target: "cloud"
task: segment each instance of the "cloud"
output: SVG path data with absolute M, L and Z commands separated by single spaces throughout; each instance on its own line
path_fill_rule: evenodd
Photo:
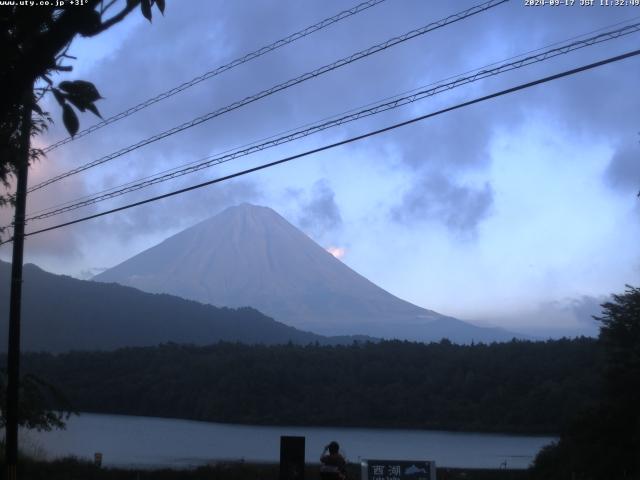
M 598 335 L 600 323 L 593 318 L 600 315 L 602 311 L 601 305 L 611 299 L 607 296 L 597 296 L 583 295 L 576 297 L 570 297 L 560 300 L 541 302 L 533 310 L 526 312 L 521 312 L 516 315 L 520 326 L 516 327 L 519 331 L 544 338 L 548 337 L 575 336 L 585 335 L 594 337 Z
M 391 171 L 389 189 L 372 189 L 366 168 L 354 173 L 338 167 L 328 173 L 323 167 L 329 155 L 317 155 L 278 170 L 278 188 L 293 192 L 279 210 L 318 237 L 341 227 L 344 218 L 350 225 L 365 224 L 367 233 L 356 246 L 353 230 L 342 228 L 337 244 L 348 245 L 354 258 L 370 247 L 370 218 L 383 218 L 378 231 L 386 232 L 388 218 L 409 226 L 403 233 L 421 235 L 432 221 L 446 226 L 452 234 L 475 237 L 482 222 L 499 209 L 500 185 L 493 175 L 492 143 L 504 136 L 515 144 L 521 139 L 512 134 L 526 123 L 541 144 L 563 142 L 569 151 L 628 144 L 637 140 L 640 99 L 630 60 L 446 114 L 332 152 L 334 163 L 364 157 L 378 173 Z M 623 10 L 602 8 L 528 9 L 518 2 L 510 3 L 428 34 L 269 97 L 124 156 L 33 196 L 29 207 L 43 207 L 141 177 L 340 112 L 625 19 Z M 100 44 L 100 54 L 77 76 L 94 82 L 105 98 L 98 107 L 106 117 L 346 8 L 342 1 L 308 2 L 263 0 L 251 2 L 192 1 L 187 8 L 177 1 L 168 2 L 167 15 L 149 23 L 140 18 L 119 35 L 88 40 Z M 224 74 L 57 150 L 55 157 L 44 160 L 49 175 L 72 168 L 364 48 L 478 3 L 473 0 L 437 3 L 409 0 L 400 3 L 388 2 Z M 113 263 L 109 257 L 143 247 L 240 201 L 268 203 L 279 195 L 254 176 L 247 181 L 222 184 L 32 238 L 28 250 L 66 259 L 85 257 L 75 271 Z M 621 52 L 633 37 L 626 38 L 461 88 L 395 111 L 363 120 L 228 164 L 229 170 L 256 161 L 270 160 L 386 125 Z M 65 220 L 172 190 L 215 176 L 221 170 L 212 169 L 58 218 Z M 634 169 L 631 147 L 617 151 L 602 178 L 613 188 L 631 192 Z M 49 107 L 58 120 L 44 140 L 45 144 L 65 135 L 58 106 Z M 537 134 L 532 117 L 552 126 L 558 136 Z M 399 196 L 387 195 L 396 180 L 409 178 Z M 526 215 L 514 213 L 514 230 Z M 95 121 L 90 115 L 81 117 L 83 127 Z M 497 232 L 505 239 L 509 236 L 511 225 Z M 362 265 L 374 263 L 362 253 Z M 390 242 L 383 232 L 375 241 Z M 544 174 L 552 177 L 558 173 L 551 167 Z M 93 52 L 85 47 L 80 57 Z
M 593 317 L 596 316 L 600 316 L 602 312 L 602 304 L 610 300 L 610 297 L 605 296 L 597 297 L 585 295 L 580 297 L 568 300 L 566 308 L 570 309 L 578 323 L 592 326 L 595 321 Z
M 95 276 L 107 270 L 109 268 L 105 267 L 94 267 L 84 270 L 80 271 L 78 275 L 77 274 L 77 278 L 84 280 L 89 280 L 93 278 Z
M 460 72 L 532 47 L 533 38 L 538 45 L 567 36 L 566 19 L 570 16 L 579 32 L 594 28 L 595 16 L 580 12 L 544 14 L 506 5 L 434 32 L 275 95 L 117 159 L 99 175 L 101 183 L 123 181 L 216 152 L 262 136 Z M 143 21 L 128 30 L 122 44 L 93 65 L 88 74 L 106 98 L 99 107 L 107 116 L 181 82 L 345 8 L 340 2 L 302 4 L 294 1 L 283 8 L 269 1 L 250 3 L 194 2 L 190 8 L 168 8 L 167 15 L 150 25 Z M 428 5 L 416 2 L 404 8 L 384 4 L 206 82 L 105 129 L 87 139 L 91 155 L 76 155 L 75 145 L 70 147 L 70 156 L 92 159 L 317 67 L 389 37 L 470 6 L 474 2 L 464 2 L 459 5 Z M 542 104 L 539 96 L 554 97 L 572 121 L 575 107 L 584 109 L 583 90 L 594 85 L 579 86 L 579 99 L 574 86 L 559 82 L 552 88 L 522 96 L 518 102 L 502 100 L 434 118 L 416 128 L 397 130 L 391 141 L 401 154 L 403 166 L 417 171 L 430 164 L 446 173 L 487 167 L 491 162 L 487 147 L 496 128 L 514 121 L 526 108 Z M 444 105 L 473 95 L 476 90 L 462 89 L 442 96 Z M 430 100 L 416 105 L 417 112 L 430 111 L 436 103 Z M 376 122 L 367 120 L 346 127 L 346 131 L 358 130 Z M 492 82 L 490 88 L 512 84 L 514 76 Z M 603 23 L 616 17 L 611 11 L 597 11 Z M 597 117 L 593 109 L 581 113 L 580 120 Z M 600 88 L 599 93 L 611 98 L 618 92 Z M 519 35 L 525 28 L 531 35 Z M 504 42 L 512 35 L 516 42 Z
M 443 224 L 454 233 L 462 233 L 473 234 L 481 221 L 489 216 L 494 197 L 493 190 L 488 182 L 479 188 L 458 184 L 442 175 L 436 174 L 424 175 L 419 181 L 415 182 L 404 195 L 400 203 L 391 210 L 391 216 L 395 221 L 407 224 L 424 221 L 435 221 Z
M 476 170 L 490 165 L 489 145 L 492 139 L 493 131 L 503 124 L 503 120 L 493 115 L 490 107 L 486 105 L 444 114 L 411 127 L 400 130 L 393 135 L 394 146 L 398 152 L 397 157 L 401 163 L 409 167 L 414 171 L 437 168 L 440 172 L 457 172 L 461 170 Z M 420 110 L 427 113 L 431 109 L 425 108 Z
M 176 231 L 185 228 L 214 215 L 230 206 L 244 202 L 254 202 L 260 199 L 261 195 L 258 185 L 251 181 L 237 180 L 235 181 L 206 187 L 131 209 L 121 216 L 117 214 L 105 217 L 97 223 L 95 228 L 99 230 L 108 229 L 111 235 L 117 236 L 123 241 L 132 236 L 138 235 L 144 231 L 145 235 L 159 233 L 168 230 Z M 173 190 L 193 183 L 194 179 L 188 180 L 184 179 L 181 185 L 166 185 L 161 189 L 153 191 L 146 190 L 140 197 L 145 198 L 167 191 Z M 126 200 L 129 202 L 135 200 L 135 197 Z
M 497 118 L 491 114 L 490 107 L 485 105 L 462 111 L 449 113 L 395 134 L 393 142 L 399 167 L 409 171 L 411 182 L 400 202 L 389 205 L 390 217 L 409 226 L 417 222 L 434 221 L 444 224 L 453 234 L 475 234 L 478 224 L 490 215 L 494 197 L 493 191 L 489 183 L 478 186 L 464 184 L 455 179 L 464 173 L 484 170 L 492 163 L 489 149 L 494 130 L 500 127 L 504 119 Z
M 614 153 L 609 164 L 606 169 L 604 175 L 605 182 L 614 190 L 624 192 L 636 192 L 640 191 L 640 148 L 637 144 L 632 147 L 629 146 L 621 148 Z
M 25 250 L 27 254 L 42 255 L 53 255 L 67 259 L 79 257 L 80 253 L 81 236 L 77 230 L 56 230 L 40 235 L 28 236 L 25 241 Z M 67 195 L 79 197 L 87 194 L 87 188 L 84 182 L 78 177 L 71 177 L 66 181 L 52 184 L 44 190 L 31 193 L 27 195 L 27 218 L 45 209 L 63 202 Z M 54 152 L 32 164 L 29 170 L 29 185 L 33 185 L 50 177 L 55 170 L 56 161 L 61 157 Z M 25 229 L 27 233 L 72 219 L 71 215 L 63 215 L 44 221 L 36 221 L 28 222 Z M 0 222 L 3 226 L 13 222 L 14 208 L 8 206 L 0 209 Z M 15 187 L 11 186 L 8 191 L 13 192 Z M 4 234 L 9 236 L 10 230 Z
M 597 69 L 429 119 L 415 126 L 394 132 L 392 139 L 397 168 L 407 168 L 417 179 L 413 191 L 421 189 L 425 169 L 435 169 L 452 179 L 460 172 L 488 171 L 492 164 L 490 148 L 497 132 L 512 132 L 535 116 L 555 127 L 559 137 L 540 141 L 563 141 L 586 145 L 601 142 L 614 143 L 637 137 L 637 112 L 640 107 L 640 97 L 636 93 L 633 75 L 623 74 L 626 62 Z M 445 77 L 434 73 L 441 64 L 447 66 L 449 74 L 459 72 L 565 39 L 625 19 L 623 14 L 602 8 L 590 12 L 574 10 L 550 13 L 542 10 L 524 12 L 521 5 L 512 5 L 503 10 L 496 10 L 480 21 L 465 23 L 464 38 L 477 40 L 460 46 L 457 52 L 447 44 L 440 49 L 426 53 L 429 57 L 428 81 Z M 543 63 L 489 79 L 416 104 L 415 110 L 424 113 L 554 73 L 611 56 L 620 50 L 631 37 L 624 37 L 602 45 L 584 49 Z M 636 165 L 626 151 L 619 153 L 607 173 L 607 180 L 620 186 L 630 186 L 637 175 Z M 499 29 L 491 30 L 487 27 L 499 18 L 508 19 Z
M 335 195 L 326 179 L 322 179 L 315 182 L 310 193 L 310 199 L 302 202 L 301 209 L 302 213 L 298 216 L 298 223 L 303 230 L 316 236 L 321 236 L 328 231 L 334 230 L 342 225 L 342 219 L 339 208 L 335 200 Z

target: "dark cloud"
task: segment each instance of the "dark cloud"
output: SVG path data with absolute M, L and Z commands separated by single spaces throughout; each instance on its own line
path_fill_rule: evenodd
M 550 330 L 553 331 L 553 324 L 557 321 L 557 328 L 561 329 L 566 328 L 567 323 L 573 324 L 573 331 L 569 330 L 561 333 L 565 334 L 595 336 L 598 336 L 600 324 L 594 317 L 600 315 L 602 311 L 601 303 L 602 304 L 610 299 L 605 296 L 597 297 L 584 295 L 576 298 L 567 298 L 562 301 L 548 302 L 540 305 L 538 312 L 538 317 L 540 321 L 551 324 Z
M 615 143 L 634 135 L 637 130 L 636 112 L 640 109 L 640 97 L 636 92 L 634 75 L 620 75 L 628 65 L 621 64 L 601 68 L 429 119 L 415 126 L 395 132 L 391 141 L 397 153 L 398 167 L 413 170 L 414 183 L 401 204 L 389 206 L 392 216 L 410 222 L 418 210 L 430 218 L 434 213 L 450 211 L 449 195 L 433 195 L 424 186 L 425 172 L 438 171 L 440 176 L 433 189 L 439 193 L 438 182 L 448 192 L 461 171 L 484 171 L 492 164 L 490 146 L 498 134 L 508 132 L 522 132 L 521 127 L 534 119 L 545 121 L 556 127 L 563 140 L 576 143 L 599 142 Z M 542 9 L 535 11 L 513 4 L 502 10 L 492 12 L 478 21 L 465 23 L 463 38 L 475 40 L 455 48 L 447 43 L 443 48 L 429 51 L 429 64 L 433 66 L 444 65 L 449 74 L 477 67 L 584 33 L 624 19 L 626 15 L 602 8 L 558 11 L 551 13 Z M 425 113 L 469 99 L 490 93 L 619 53 L 626 40 L 621 39 L 596 47 L 584 49 L 538 65 L 488 79 L 420 103 L 415 109 Z M 462 199 L 477 196 L 481 203 L 460 201 L 454 210 L 460 218 L 449 221 L 449 225 L 475 224 L 473 219 L 486 217 L 486 206 L 492 202 L 489 189 L 461 193 Z M 608 180 L 628 185 L 633 181 L 624 175 L 636 172 L 630 159 L 621 151 L 607 172 Z M 489 28 L 496 20 L 509 18 L 497 28 Z M 428 80 L 437 80 L 444 77 L 430 72 Z M 568 158 L 559 161 L 572 161 Z
M 574 315 L 577 322 L 595 328 L 595 326 L 599 325 L 593 317 L 602 315 L 602 304 L 610 300 L 610 298 L 606 296 L 596 297 L 584 295 L 578 298 L 571 299 L 567 302 L 570 309 Z
M 434 119 L 430 122 L 413 126 L 395 135 L 396 147 L 400 153 L 398 157 L 401 164 L 413 171 L 412 181 L 399 204 L 390 205 L 391 217 L 406 224 L 428 220 L 441 222 L 454 232 L 475 232 L 478 223 L 490 214 L 490 208 L 493 202 L 493 191 L 488 183 L 479 188 L 459 184 L 456 179 L 458 172 L 481 169 L 490 164 L 489 144 L 491 139 L 492 124 L 486 121 L 488 115 L 487 106 L 451 113 Z
M 616 190 L 624 193 L 640 191 L 640 145 L 636 145 L 624 147 L 616 151 L 605 171 L 605 180 L 607 184 Z
M 490 183 L 486 183 L 480 188 L 465 185 L 457 184 L 444 176 L 436 174 L 431 174 L 423 177 L 410 188 L 404 195 L 400 204 L 392 210 L 392 218 L 399 222 L 410 223 L 425 221 L 433 221 L 442 223 L 454 233 L 472 234 L 476 231 L 478 224 L 490 214 L 494 196 Z
M 611 299 L 607 295 L 599 296 L 584 295 L 576 297 L 559 300 L 539 303 L 533 311 L 519 312 L 517 316 L 520 325 L 516 330 L 541 338 L 548 338 L 573 337 L 582 335 L 596 337 L 599 333 L 600 323 L 593 317 L 601 315 L 602 311 L 601 305 Z
M 168 9 L 166 16 L 150 26 L 143 23 L 131 33 L 125 45 L 95 66 L 89 79 L 100 85 L 105 100 L 100 106 L 106 115 L 112 114 L 167 88 L 180 83 L 346 7 L 343 2 L 310 3 L 292 2 L 285 7 L 275 2 L 228 3 L 214 2 L 192 2 L 190 8 Z M 447 74 L 447 65 L 455 69 L 456 60 L 463 56 L 465 42 L 460 34 L 464 26 L 454 25 L 430 34 L 269 97 L 162 141 L 162 147 L 153 144 L 112 163 L 139 176 L 181 160 L 191 160 L 288 128 L 413 87 L 419 79 L 405 73 L 417 66 L 428 65 L 429 78 Z M 427 8 L 417 3 L 404 8 L 382 5 L 322 32 L 208 81 L 108 128 L 109 134 L 91 136 L 92 156 L 96 157 L 223 106 L 415 27 L 467 6 Z M 445 38 L 450 49 L 445 55 L 435 45 Z M 465 21 L 470 25 L 482 24 L 480 18 Z M 413 15 L 422 9 L 426 15 Z M 359 88 L 345 88 L 354 84 Z
M 255 183 L 248 181 L 236 181 L 210 186 L 131 209 L 123 213 L 103 217 L 94 221 L 89 221 L 83 228 L 83 235 L 88 238 L 98 238 L 106 232 L 113 238 L 117 238 L 124 243 L 142 233 L 146 235 L 161 234 L 165 231 L 177 231 L 188 227 L 207 218 L 215 215 L 226 208 L 244 202 L 255 202 L 260 200 L 261 196 L 260 190 Z M 127 199 L 127 203 L 167 191 L 180 188 L 174 184 L 154 190 L 141 192 L 135 197 Z M 184 186 L 195 182 L 183 181 Z
M 513 2 L 431 33 L 262 100 L 139 150 L 77 177 L 77 181 L 43 193 L 38 202 L 44 206 L 128 181 L 383 98 L 623 19 L 618 9 L 592 8 L 528 9 L 519 2 Z M 490 147 L 497 131 L 519 127 L 535 112 L 550 112 L 571 134 L 614 142 L 637 131 L 638 96 L 635 75 L 620 75 L 618 66 L 607 68 L 441 116 L 370 141 L 396 154 L 379 157 L 414 178 L 400 204 L 387 204 L 396 219 L 407 223 L 417 219 L 442 222 L 453 230 L 471 232 L 490 214 L 493 195 L 490 185 L 475 187 L 458 183 L 460 172 L 486 170 L 491 164 Z M 122 44 L 89 69 L 85 79 L 95 82 L 104 97 L 99 106 L 105 117 L 346 8 L 344 1 L 328 0 L 323 2 L 275 1 L 229 2 L 192 0 L 187 7 L 180 2 L 168 2 L 166 17 L 135 23 Z M 62 171 L 86 162 L 381 41 L 476 4 L 473 0 L 454 2 L 387 2 L 348 20 L 224 74 L 60 149 L 49 172 Z M 80 237 L 93 239 L 112 231 L 119 239 L 185 226 L 238 201 L 257 201 L 266 195 L 257 183 L 237 182 L 228 187 L 217 186 L 61 231 L 51 242 L 43 241 L 37 247 L 55 254 L 76 251 Z M 526 69 L 446 93 L 404 109 L 342 127 L 310 140 L 314 145 L 420 114 L 601 56 L 619 48 L 623 40 L 603 48 L 557 59 L 544 66 Z M 321 182 L 314 189 L 302 222 L 318 231 L 339 227 L 340 214 L 331 189 Z M 188 184 L 187 179 L 128 197 L 136 200 Z M 44 139 L 44 144 L 65 135 L 59 121 Z M 615 159 L 607 174 L 616 181 L 626 177 Z M 91 116 L 83 116 L 83 122 L 92 123 Z M 82 212 L 94 213 L 103 205 Z M 320 216 L 313 221 L 311 211 Z
M 298 218 L 298 224 L 304 231 L 312 234 L 317 237 L 329 231 L 334 230 L 342 225 L 342 219 L 339 208 L 335 200 L 335 195 L 326 179 L 321 179 L 314 184 L 310 194 L 310 200 L 302 202 L 301 209 L 301 214 Z
M 431 120 L 400 131 L 394 137 L 402 162 L 417 171 L 427 168 L 432 169 L 436 168 L 442 172 L 457 172 L 461 170 L 482 168 L 490 164 L 489 143 L 492 137 L 492 129 L 496 126 L 486 120 L 490 117 L 490 108 L 483 106 L 450 113 L 435 118 Z

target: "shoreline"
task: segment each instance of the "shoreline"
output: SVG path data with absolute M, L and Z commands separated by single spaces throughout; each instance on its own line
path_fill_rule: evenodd
M 191 468 L 159 468 L 153 469 L 110 467 L 106 466 L 98 467 L 91 462 L 73 458 L 67 458 L 50 461 L 43 461 L 23 458 L 19 463 L 19 473 L 23 478 L 55 480 L 66 480 L 71 477 L 83 478 L 87 480 L 129 480 L 134 473 L 138 480 L 218 480 L 222 478 L 230 480 L 279 480 L 279 463 L 261 462 L 222 462 Z M 437 467 L 437 480 L 526 480 L 530 478 L 530 470 L 458 468 Z M 305 463 L 305 479 L 319 479 L 319 465 Z M 360 464 L 352 464 L 347 465 L 347 480 L 359 480 L 361 473 Z

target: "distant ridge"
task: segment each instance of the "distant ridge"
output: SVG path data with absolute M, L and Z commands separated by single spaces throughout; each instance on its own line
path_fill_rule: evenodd
M 330 344 L 351 343 L 359 338 L 351 337 L 329 338 L 296 329 L 275 321 L 252 308 L 231 309 L 215 307 L 164 294 L 149 294 L 129 287 L 79 280 L 66 276 L 52 274 L 28 263 L 24 268 L 23 299 L 21 333 L 23 351 L 65 352 L 72 350 L 111 350 L 123 347 L 150 346 L 171 342 L 183 344 L 208 345 L 222 340 L 252 344 L 285 344 L 289 342 L 305 345 L 311 343 Z M 10 264 L 0 261 L 0 300 L 3 309 L 0 318 L 0 351 L 6 351 L 10 268 Z
M 167 293 L 213 305 L 234 307 L 251 306 L 288 325 L 326 335 L 368 334 L 376 337 L 405 339 L 421 341 L 438 341 L 444 337 L 458 343 L 504 341 L 519 335 L 495 328 L 482 328 L 417 306 L 398 298 L 374 284 L 331 255 L 272 209 L 245 203 L 225 210 L 219 214 L 171 237 L 157 245 L 94 277 L 97 282 L 115 282 L 155 293 Z

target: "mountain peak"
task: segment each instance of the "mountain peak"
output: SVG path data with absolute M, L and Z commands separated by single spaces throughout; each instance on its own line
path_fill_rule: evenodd
M 246 227 L 256 226 L 260 224 L 267 227 L 279 224 L 288 224 L 288 222 L 275 211 L 269 207 L 256 205 L 244 202 L 227 208 L 215 215 L 205 220 L 184 231 L 196 230 L 213 226 L 223 227 L 226 229 L 243 225 Z
M 485 330 L 417 306 L 396 297 L 371 282 L 338 260 L 271 208 L 243 203 L 229 208 L 214 216 L 167 239 L 161 243 L 94 277 L 96 281 L 116 282 L 153 293 L 166 293 L 218 306 L 236 307 L 251 306 L 288 325 L 322 334 L 337 335 L 365 334 L 374 336 L 418 340 L 438 340 L 447 336 L 454 341 L 480 341 L 497 338 L 494 332 L 483 337 Z
M 263 214 L 270 213 L 277 214 L 274 210 L 269 207 L 265 206 L 256 205 L 246 202 L 242 202 L 242 203 L 235 205 L 229 207 L 222 211 L 219 215 L 228 214 L 246 214 L 250 213 L 257 214 Z

